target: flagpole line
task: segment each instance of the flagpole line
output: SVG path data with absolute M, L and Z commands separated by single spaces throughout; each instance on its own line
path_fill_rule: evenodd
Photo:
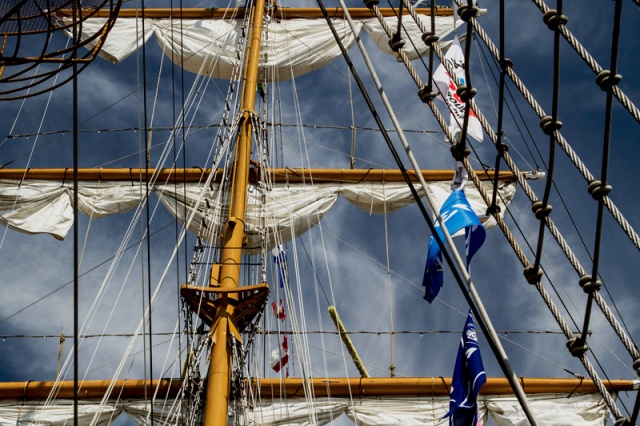
M 442 218 L 437 214 L 437 219 L 448 245 L 451 249 L 457 268 L 454 265 L 432 222 L 427 219 L 428 224 L 448 263 L 458 283 L 463 294 L 489 341 L 490 345 L 526 416 L 532 426 L 538 426 L 524 391 L 501 344 L 480 297 L 475 288 Z M 384 91 L 367 53 L 359 37 L 343 0 L 338 0 L 344 11 L 345 17 L 355 37 L 356 42 L 391 120 L 411 164 L 416 172 L 418 180 L 424 191 L 428 206 L 432 212 L 436 212 L 435 203 L 428 190 L 426 182 L 419 172 L 420 168 L 412 152 L 408 142 Z M 435 108 L 430 100 L 429 104 L 432 110 Z M 373 6 L 372 10 L 377 11 L 377 7 Z M 445 133 L 449 129 L 444 125 Z M 461 272 L 464 284 L 460 278 Z

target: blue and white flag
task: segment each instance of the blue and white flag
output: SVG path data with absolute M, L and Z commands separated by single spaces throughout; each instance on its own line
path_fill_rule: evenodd
M 471 207 L 462 190 L 451 193 L 441 208 L 439 213 L 450 235 L 453 235 L 461 229 L 465 228 L 465 240 L 467 267 L 468 271 L 471 259 L 484 242 L 486 236 L 486 232 L 479 219 Z M 425 289 L 425 299 L 430 303 L 436 298 L 443 284 L 443 276 L 441 248 L 433 236 L 429 242 L 426 266 L 423 281 Z M 438 221 L 435 223 L 436 231 L 444 243 L 444 236 L 440 225 Z
M 471 312 L 470 309 L 462 335 L 452 379 L 450 394 L 450 410 L 443 418 L 449 417 L 449 426 L 476 426 L 478 420 L 477 397 L 481 387 L 486 381 L 486 377 Z
M 272 249 L 273 260 L 278 270 L 280 288 L 284 287 L 286 280 L 286 273 L 287 269 L 286 260 L 286 252 L 283 245 L 279 245 Z

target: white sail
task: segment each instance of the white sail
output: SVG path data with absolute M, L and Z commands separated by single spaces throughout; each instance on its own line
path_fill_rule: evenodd
M 282 242 L 290 241 L 293 235 L 300 235 L 316 224 L 335 204 L 340 196 L 355 206 L 367 212 L 377 214 L 391 212 L 414 202 L 412 194 L 407 185 L 402 183 L 382 183 L 365 182 L 355 183 L 306 185 L 293 183 L 269 189 L 257 186 L 249 192 L 246 223 L 249 247 L 257 247 L 260 243 L 261 217 L 265 218 L 270 237 L 267 245 L 268 251 L 276 245 L 274 236 L 278 235 Z M 29 180 L 22 181 L 2 180 L 0 184 L 0 222 L 12 229 L 31 234 L 45 233 L 63 240 L 73 223 L 73 182 Z M 99 218 L 128 211 L 138 206 L 144 198 L 146 185 L 136 182 L 81 182 L 78 191 L 80 212 L 92 218 Z M 191 213 L 195 213 L 192 220 L 187 226 L 193 233 L 197 232 L 203 220 L 209 221 L 213 218 L 225 218 L 228 213 L 222 206 L 213 204 L 213 213 L 206 211 L 206 204 L 201 200 L 205 184 L 188 183 L 183 185 L 152 185 L 150 189 L 170 212 L 184 224 Z M 477 190 L 469 186 L 466 190 L 467 196 L 478 217 L 486 217 L 487 207 Z M 450 193 L 450 182 L 430 182 L 428 187 L 440 206 Z M 506 207 L 515 194 L 515 182 L 501 184 L 498 204 Z M 489 219 L 484 225 L 488 229 L 495 225 L 495 220 Z M 490 191 L 493 182 L 485 181 L 485 190 Z M 218 184 L 212 184 L 212 193 L 217 192 Z M 416 190 L 423 194 L 422 188 L 416 185 Z M 221 223 L 208 223 L 209 228 Z M 263 206 L 263 196 L 266 202 Z
M 242 30 L 242 20 L 187 19 L 179 20 L 165 19 L 117 19 L 99 55 L 114 63 L 120 63 L 132 54 L 153 35 L 165 54 L 179 65 L 192 72 L 215 78 L 229 79 L 240 62 L 237 51 L 238 40 Z M 262 70 L 268 69 L 267 81 L 274 79 L 281 80 L 305 74 L 329 64 L 342 54 L 325 19 L 293 19 L 269 22 L 261 53 L 264 59 Z M 354 34 L 344 20 L 336 20 L 334 24 L 344 45 L 351 48 L 360 31 L 365 30 L 380 49 L 389 54 L 394 54 L 389 47 L 386 34 L 375 18 L 356 21 L 358 34 Z M 411 59 L 415 59 L 429 51 L 420 38 L 422 33 L 416 24 L 407 19 L 406 26 L 408 35 L 418 49 L 410 51 Z M 86 21 L 82 29 L 83 40 L 91 37 L 104 26 L 107 18 L 91 18 Z M 438 37 L 443 38 L 454 30 L 453 18 L 437 16 Z M 397 17 L 386 18 L 389 26 L 397 27 Z M 419 16 L 424 25 L 430 25 L 428 16 Z M 452 42 L 448 41 L 441 46 L 446 47 Z

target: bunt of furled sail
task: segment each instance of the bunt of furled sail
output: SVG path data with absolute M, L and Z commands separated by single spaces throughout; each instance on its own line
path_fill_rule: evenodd
M 327 424 L 344 413 L 353 422 L 358 425 L 377 426 L 392 424 L 426 424 L 440 426 L 448 425 L 448 419 L 443 417 L 449 409 L 449 398 L 442 396 L 432 397 L 361 397 L 356 401 L 345 398 L 316 398 L 312 405 L 305 398 L 291 398 L 285 403 L 258 403 L 247 409 L 238 419 L 238 425 L 303 425 L 308 423 L 311 412 L 315 414 L 317 426 Z M 604 424 L 608 412 L 600 402 L 600 394 L 581 394 L 567 398 L 565 394 L 538 394 L 529 396 L 532 406 L 539 414 L 538 420 L 545 424 L 553 424 L 560 418 L 565 426 L 594 426 Z M 181 417 L 177 407 L 161 403 L 152 404 L 130 400 L 122 400 L 117 402 L 83 401 L 79 406 L 78 425 L 105 424 L 124 414 L 140 425 L 148 424 L 148 417 L 153 404 L 154 423 L 165 424 L 181 424 Z M 0 409 L 0 420 L 14 424 L 27 422 L 49 424 L 73 421 L 73 401 L 62 401 L 45 407 L 37 402 L 5 401 Z M 490 417 L 496 426 L 513 426 L 521 424 L 526 419 L 515 396 L 493 395 L 479 397 L 479 416 L 486 422 Z
M 247 251 L 262 245 L 261 226 L 269 230 L 266 237 L 266 248 L 271 249 L 280 244 L 302 234 L 314 226 L 330 211 L 340 197 L 366 212 L 379 214 L 391 212 L 414 202 L 411 191 L 406 183 L 359 182 L 355 183 L 316 184 L 290 183 L 269 187 L 259 184 L 251 185 L 248 196 L 246 221 Z M 49 234 L 58 239 L 64 239 L 73 224 L 73 183 L 68 181 L 16 180 L 0 179 L 0 223 L 16 231 L 33 234 Z M 150 185 L 150 190 L 168 210 L 176 218 L 192 232 L 197 233 L 202 223 L 209 229 L 218 229 L 229 215 L 217 183 L 187 183 L 179 185 L 165 184 Z M 146 182 L 136 182 L 100 181 L 96 182 L 80 182 L 78 190 L 78 207 L 80 212 L 92 218 L 100 218 L 141 208 L 145 198 Z M 488 229 L 495 225 L 495 219 L 486 216 L 487 206 L 476 188 L 468 185 L 465 191 L 473 209 L 480 218 L 485 219 L 484 226 Z M 428 188 L 439 208 L 449 195 L 451 181 L 428 182 Z M 498 201 L 503 215 L 515 192 L 515 181 L 505 181 L 500 184 Z M 483 181 L 484 189 L 490 193 L 493 183 L 489 181 Z M 425 193 L 420 185 L 415 185 L 416 189 L 421 196 Z
M 238 19 L 186 19 L 118 18 L 100 52 L 100 56 L 114 63 L 120 63 L 132 54 L 153 36 L 165 54 L 178 65 L 191 72 L 219 79 L 231 79 L 241 60 L 237 52 L 238 42 L 242 38 L 243 21 Z M 285 80 L 311 72 L 328 64 L 341 56 L 341 52 L 329 27 L 324 19 L 289 19 L 285 20 L 270 20 L 266 26 L 266 32 L 261 49 L 261 68 L 267 81 Z M 388 37 L 375 18 L 355 20 L 357 34 L 353 33 L 345 19 L 335 19 L 333 23 L 343 44 L 349 49 L 363 30 L 384 53 L 394 54 L 388 44 Z M 407 52 L 412 61 L 429 52 L 428 48 L 421 40 L 422 33 L 414 21 L 406 20 L 402 23 L 416 48 Z M 454 27 L 462 24 L 461 20 L 454 21 L 451 16 L 436 16 L 437 34 L 441 39 L 453 31 Z M 93 18 L 87 19 L 82 28 L 81 39 L 88 39 L 102 27 L 107 18 Z M 419 15 L 419 19 L 430 28 L 430 16 Z M 390 26 L 397 27 L 397 17 L 385 18 Z M 452 41 L 440 42 L 441 48 L 447 48 Z

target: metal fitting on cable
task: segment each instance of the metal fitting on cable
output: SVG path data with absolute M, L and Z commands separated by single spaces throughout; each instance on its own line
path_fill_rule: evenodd
M 461 19 L 465 22 L 469 22 L 470 19 L 477 16 L 480 10 L 477 6 L 473 6 L 469 7 L 468 5 L 461 5 L 457 10 L 457 12 Z
M 578 337 L 573 337 L 567 341 L 566 345 L 573 357 L 579 357 L 583 355 L 589 348 L 588 344 L 586 342 L 579 334 Z
M 609 193 L 612 189 L 612 185 L 603 185 L 601 181 L 597 180 L 592 180 L 588 186 L 588 191 L 592 196 L 596 200 L 600 200 Z
M 557 10 L 551 9 L 544 14 L 543 19 L 544 23 L 553 31 L 557 31 L 560 25 L 566 25 L 568 21 L 567 16 L 559 14 Z
M 549 204 L 543 205 L 545 204 L 541 201 L 537 201 L 532 204 L 532 212 L 534 212 L 536 218 L 540 220 L 542 220 L 547 217 L 551 212 L 553 207 Z
M 599 290 L 602 284 L 601 280 L 595 279 L 590 275 L 583 275 L 579 280 L 579 284 L 585 293 L 590 294 L 595 291 Z
M 426 32 L 422 34 L 421 38 L 424 43 L 428 46 L 431 47 L 433 43 L 439 41 L 439 36 L 434 34 L 431 32 Z
M 553 121 L 553 117 L 547 115 L 543 117 L 540 121 L 540 126 L 545 134 L 549 135 L 553 134 L 554 131 L 558 130 L 562 127 L 563 123 L 558 120 Z
M 602 70 L 597 74 L 596 79 L 596 84 L 605 92 L 609 90 L 620 82 L 623 77 L 619 74 L 612 75 L 611 70 Z
M 543 271 L 539 268 L 534 268 L 533 265 L 530 265 L 524 269 L 524 275 L 526 279 L 529 284 L 534 285 L 539 282 L 543 274 Z

